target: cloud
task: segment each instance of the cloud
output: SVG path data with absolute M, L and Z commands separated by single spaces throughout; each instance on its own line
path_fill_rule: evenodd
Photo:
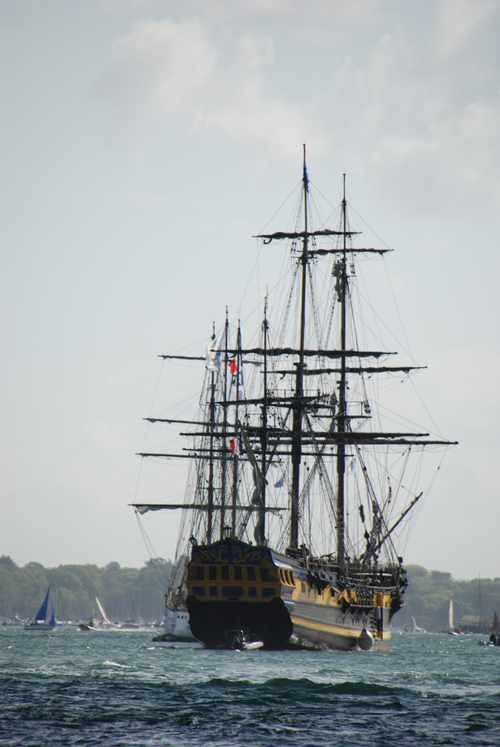
M 92 95 L 112 111 L 111 139 L 139 155 L 168 138 L 191 142 L 218 139 L 240 143 L 267 158 L 296 158 L 297 144 L 307 140 L 318 154 L 341 157 L 343 167 L 363 171 L 398 202 L 404 202 L 406 193 L 413 195 L 407 207 L 437 214 L 456 209 L 495 214 L 500 200 L 500 180 L 498 176 L 500 99 L 497 76 L 500 54 L 497 39 L 500 28 L 500 8 L 489 0 L 441 0 L 433 6 L 425 5 L 417 12 L 390 0 L 369 3 L 359 0 L 355 4 L 358 13 L 356 25 L 345 8 L 332 23 L 331 9 L 339 4 L 317 1 L 306 21 L 301 6 L 292 0 L 276 5 L 265 24 L 260 21 L 261 5 L 238 3 L 236 9 L 218 1 L 203 10 L 194 0 L 186 5 L 169 4 L 169 12 L 200 12 L 200 17 L 142 21 L 114 44 L 108 65 L 92 85 Z M 299 32 L 301 36 L 301 54 L 294 53 Z M 136 3 L 137 13 L 145 10 L 148 4 Z M 156 7 L 161 10 L 168 7 L 159 0 Z
M 479 444 L 479 449 L 484 447 L 483 434 L 494 432 L 500 408 L 500 394 L 497 383 L 500 377 L 500 353 L 494 349 L 478 347 L 474 348 L 453 348 L 437 356 L 429 356 L 428 364 L 431 374 L 419 388 L 424 390 L 424 398 L 426 402 L 431 401 L 431 410 L 437 413 L 436 417 L 440 420 L 440 412 L 454 422 L 454 427 L 458 426 L 467 439 Z M 464 437 L 454 433 L 453 438 Z
M 425 114 L 419 123 L 410 124 L 404 129 L 388 127 L 388 133 L 379 139 L 376 147 L 368 157 L 374 166 L 380 166 L 390 173 L 401 172 L 411 173 L 414 181 L 419 174 L 419 181 L 431 181 L 440 187 L 452 187 L 454 191 L 465 192 L 481 182 L 485 192 L 491 196 L 498 207 L 500 183 L 496 165 L 500 152 L 497 135 L 500 130 L 500 101 L 475 101 L 461 107 L 430 100 L 426 105 L 422 104 Z
M 254 19 L 284 21 L 309 19 L 333 20 L 337 24 L 344 21 L 351 22 L 359 27 L 379 22 L 380 14 L 387 10 L 391 11 L 399 0 L 352 0 L 347 3 L 343 0 L 310 0 L 306 3 L 301 0 L 245 0 L 212 0 L 208 3 L 204 0 L 100 0 L 100 7 L 103 12 L 111 14 L 122 14 L 129 11 L 144 15 L 155 12 L 163 12 L 171 15 L 180 13 L 184 15 L 189 14 L 208 17 L 220 21 L 240 19 L 247 21 Z
M 437 54 L 444 58 L 449 57 L 460 52 L 463 48 L 464 43 L 468 40 L 473 32 L 494 10 L 494 3 L 489 0 L 441 0 L 438 8 L 436 30 L 436 44 Z
M 168 19 L 160 21 L 147 20 L 137 23 L 129 35 L 115 42 L 108 66 L 92 84 L 91 95 L 111 108 L 114 115 L 113 134 L 120 142 L 141 152 L 148 148 L 159 128 L 187 132 L 192 138 L 203 134 L 222 133 L 233 140 L 250 145 L 257 144 L 282 157 L 295 156 L 297 145 L 315 129 L 298 107 L 267 95 L 263 70 L 274 61 L 274 47 L 271 39 L 248 32 L 239 37 L 228 50 L 214 45 L 205 22 L 195 17 L 176 23 Z M 322 138 L 316 133 L 316 143 Z
M 495 38 L 500 26 L 500 8 L 493 15 L 491 3 L 478 3 L 479 8 L 471 9 L 471 3 L 460 0 L 457 6 L 461 19 L 455 19 L 455 4 L 441 2 L 437 19 L 427 18 L 434 25 L 423 35 L 421 29 L 412 30 L 406 18 L 376 40 L 372 38 L 367 57 L 350 62 L 336 79 L 338 87 L 334 94 L 345 103 L 330 131 L 333 139 L 350 147 L 363 141 L 357 157 L 359 166 L 383 184 L 388 193 L 394 189 L 396 199 L 405 192 L 413 194 L 411 209 L 415 209 L 415 197 L 426 210 L 441 212 L 445 209 L 468 208 L 493 215 L 498 209 L 500 190 L 499 164 L 500 94 L 497 78 L 491 74 L 500 62 Z M 446 21 L 453 29 L 444 40 Z M 443 205 L 444 195 L 448 195 L 449 205 Z

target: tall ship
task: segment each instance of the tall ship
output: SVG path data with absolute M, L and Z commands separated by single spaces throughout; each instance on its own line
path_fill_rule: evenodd
M 188 611 L 191 634 L 208 648 L 235 648 L 242 639 L 274 650 L 289 647 L 377 650 L 388 648 L 392 618 L 402 606 L 407 582 L 402 553 L 413 520 L 451 442 L 415 422 L 414 405 L 406 415 L 400 413 L 407 402 L 401 388 L 421 369 L 412 359 L 400 363 L 392 346 L 383 343 L 385 328 L 372 303 L 368 276 L 375 271 L 375 297 L 389 247 L 373 248 L 352 225 L 344 178 L 340 206 L 327 206 L 329 217 L 323 218 L 307 172 L 304 148 L 303 171 L 290 224 L 286 229 L 259 234 L 260 252 L 283 252 L 281 276 L 263 300 L 257 329 L 244 345 L 242 324 L 226 321 L 221 330 L 214 330 L 205 355 L 161 355 L 165 361 L 188 361 L 205 368 L 198 414 L 186 419 L 150 417 L 150 424 L 178 426 L 187 445 L 177 453 L 142 452 L 143 459 L 186 459 L 189 466 L 184 502 L 134 503 L 136 511 L 143 514 L 151 510 L 182 510 L 174 576 L 178 611 Z M 171 612 L 176 611 L 171 588 Z M 430 467 L 421 457 L 430 455 Z

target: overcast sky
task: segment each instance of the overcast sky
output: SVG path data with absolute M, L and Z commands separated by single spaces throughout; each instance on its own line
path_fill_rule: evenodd
M 500 98 L 500 4 L 492 0 L 213 0 L 0 0 L 1 70 L 1 320 L 2 330 L 0 550 L 20 564 L 35 560 L 47 566 L 69 563 L 140 565 L 149 557 L 130 504 L 141 492 L 139 457 L 145 438 L 144 415 L 166 413 L 198 393 L 203 370 L 170 367 L 161 373 L 157 355 L 187 348 L 202 355 L 214 319 L 221 326 L 227 304 L 232 318 L 249 314 L 265 291 L 265 265 L 255 275 L 256 245 L 253 239 L 300 179 L 302 142 L 307 141 L 309 173 L 314 184 L 336 204 L 340 196 L 342 172 L 347 172 L 349 201 L 394 253 L 386 262 L 414 358 L 430 368 L 418 380 L 419 390 L 443 435 L 461 444 L 448 455 L 405 551 L 405 562 L 451 572 L 458 578 L 500 576 L 499 434 L 500 372 L 499 316 Z M 166 558 L 174 556 L 177 518 L 155 514 L 142 520 L 156 552 Z M 163 465 L 153 498 L 162 501 L 182 497 L 184 475 Z

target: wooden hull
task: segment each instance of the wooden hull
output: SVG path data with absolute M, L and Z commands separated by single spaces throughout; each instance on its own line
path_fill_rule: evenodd
M 189 595 L 186 601 L 192 634 L 208 648 L 224 648 L 232 630 L 243 629 L 248 630 L 251 640 L 262 640 L 266 649 L 280 649 L 291 647 L 330 649 L 347 651 L 357 649 L 387 650 L 390 638 L 390 621 L 395 609 L 394 600 L 401 600 L 394 592 L 373 582 L 362 591 L 348 590 L 348 579 L 344 576 L 342 584 L 336 583 L 334 574 L 314 574 L 306 564 L 275 554 L 268 548 L 249 545 L 236 540 L 224 540 L 205 546 L 194 546 L 186 580 Z
M 307 648 L 322 648 L 346 651 L 360 649 L 360 638 L 364 630 L 368 631 L 372 638 L 372 649 L 380 651 L 387 650 L 390 639 L 390 630 L 389 609 L 374 608 L 362 610 L 358 608 L 349 609 L 344 613 L 341 607 L 332 605 L 326 608 L 322 605 L 313 603 L 302 603 L 298 602 L 291 614 L 293 626 L 293 634 L 300 646 Z
M 326 649 L 344 651 L 350 651 L 363 648 L 358 644 L 363 631 L 368 631 L 372 638 L 371 650 L 384 651 L 388 649 L 390 638 L 390 624 L 387 614 L 381 631 L 374 614 L 368 614 L 360 618 L 357 614 L 349 612 L 344 615 L 340 609 L 320 610 L 313 605 L 300 607 L 290 613 L 285 604 L 279 605 L 267 603 L 255 603 L 251 604 L 231 602 L 221 603 L 201 603 L 193 597 L 187 599 L 190 613 L 190 625 L 193 635 L 208 648 L 224 648 L 227 642 L 227 631 L 240 628 L 249 630 L 251 637 L 262 640 L 267 650 L 278 650 L 288 648 Z
M 206 648 L 226 648 L 229 642 L 228 638 L 232 631 L 243 629 L 248 631 L 250 639 L 262 641 L 265 649 L 278 650 L 285 648 L 292 635 L 293 627 L 290 616 L 282 599 L 276 598 L 269 602 L 245 602 L 231 601 L 201 602 L 191 595 L 186 602 L 190 615 L 190 627 L 193 634 Z

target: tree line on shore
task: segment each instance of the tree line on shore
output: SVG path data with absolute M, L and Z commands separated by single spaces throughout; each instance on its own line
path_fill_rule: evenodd
M 478 578 L 470 580 L 453 580 L 451 573 L 436 571 L 429 571 L 419 565 L 408 565 L 407 569 L 409 585 L 404 597 L 405 605 L 394 619 L 395 627 L 413 627 L 413 617 L 418 626 L 430 632 L 438 632 L 448 627 L 449 602 L 453 599 L 454 619 L 455 624 L 461 624 L 466 630 L 469 624 L 477 624 L 480 618 L 482 623 L 490 625 L 495 611 L 500 615 L 500 578 Z
M 0 619 L 31 618 L 36 614 L 50 583 L 51 587 L 51 596 L 57 620 L 86 620 L 93 615 L 96 595 L 98 596 L 110 620 L 119 622 L 136 618 L 147 622 L 160 621 L 164 613 L 164 598 L 172 566 L 171 562 L 160 559 L 148 562 L 141 568 L 123 568 L 115 561 L 103 568 L 93 565 L 61 565 L 55 568 L 46 568 L 35 561 L 20 567 L 8 556 L 1 556 L 0 561 Z
M 34 561 L 20 568 L 9 556 L 0 556 L 0 619 L 19 617 L 32 618 L 36 613 L 50 584 L 57 620 L 85 620 L 93 615 L 95 595 L 99 597 L 110 620 L 119 621 L 135 618 L 150 622 L 162 620 L 164 611 L 164 597 L 172 567 L 171 562 L 161 559 L 149 561 L 141 568 L 121 568 L 117 562 L 112 562 L 103 568 L 93 565 L 61 565 L 55 568 L 46 568 Z M 500 614 L 500 578 L 488 579 L 454 580 L 450 573 L 427 570 L 421 566 L 411 565 L 407 567 L 409 586 L 405 595 L 405 605 L 394 619 L 395 628 L 413 627 L 413 617 L 418 626 L 432 632 L 443 630 L 448 624 L 449 601 L 453 599 L 455 622 L 477 620 L 480 615 L 483 622 L 491 623 L 494 611 Z

